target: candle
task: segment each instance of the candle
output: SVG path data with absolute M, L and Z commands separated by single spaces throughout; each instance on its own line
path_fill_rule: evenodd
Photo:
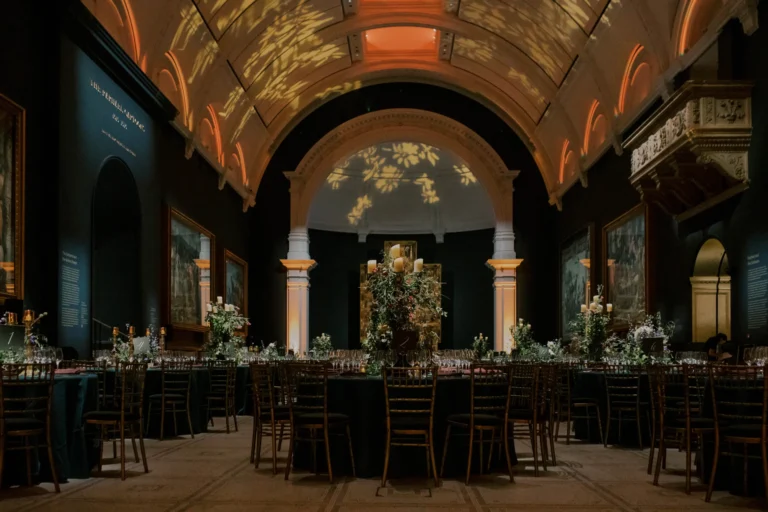
M 612 312 L 613 308 L 613 307 L 612 303 L 609 303 L 605 306 L 607 306 L 607 312 Z
M 119 331 L 118 327 L 113 327 L 112 332 L 112 336 L 117 338 Z
M 594 302 L 593 301 L 590 305 L 590 310 L 595 311 L 597 308 L 597 304 Z
M 207 304 L 207 310 L 208 312 L 212 312 L 213 306 L 212 308 L 212 304 L 208 303 L 210 304 Z
M 166 329 L 165 327 L 161 327 L 160 330 L 160 334 L 161 336 L 165 336 L 166 334 Z
M 391 246 L 390 252 L 390 256 L 394 259 L 400 258 L 402 255 L 401 250 L 401 246 L 398 244 Z
M 25 322 L 32 322 L 34 319 L 34 311 L 30 310 L 25 310 L 23 318 L 24 323 Z
M 135 327 L 133 326 L 129 326 L 128 334 L 132 336 L 135 334 Z
M 586 304 L 582 304 L 581 307 L 581 311 L 582 313 L 586 313 L 587 311 L 587 306 Z
M 404 271 L 404 259 L 401 257 L 399 257 L 394 260 L 394 271 L 400 273 Z
M 217 304 L 223 304 L 223 297 L 221 296 L 217 296 Z
M 599 303 L 599 298 L 601 298 L 597 295 L 596 294 L 593 298 L 593 302 L 597 303 L 598 301 Z
M 377 264 L 376 260 L 369 260 L 367 263 L 367 273 L 369 274 L 374 272 L 377 266 Z
M 146 337 L 149 337 L 150 335 L 150 330 L 148 327 L 146 330 Z
M 422 258 L 421 258 L 414 260 L 414 272 L 417 273 L 422 271 L 424 263 Z

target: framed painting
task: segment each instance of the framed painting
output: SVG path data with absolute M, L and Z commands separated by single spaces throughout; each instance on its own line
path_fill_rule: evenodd
M 24 109 L 0 94 L 0 299 L 23 299 L 24 283 L 23 261 L 24 241 L 23 229 L 24 213 L 24 197 L 25 113 Z
M 173 326 L 194 330 L 207 330 L 205 320 L 207 303 L 211 301 L 214 287 L 215 251 L 215 238 L 213 234 L 174 208 L 169 209 L 169 257 L 168 268 L 169 310 L 170 322 Z
M 614 330 L 621 329 L 644 318 L 647 310 L 648 298 L 648 231 L 647 220 L 648 214 L 646 205 L 641 204 L 621 216 L 603 228 L 603 243 L 605 287 L 604 292 L 605 302 L 613 305 L 613 322 Z
M 225 250 L 225 272 L 224 276 L 225 286 L 225 302 L 234 305 L 240 309 L 241 314 L 248 316 L 248 291 L 247 287 L 248 279 L 248 266 L 247 262 L 228 250 Z
M 589 226 L 571 235 L 561 246 L 560 251 L 560 334 L 565 339 L 570 339 L 572 335 L 569 325 L 579 314 L 582 304 L 589 304 L 591 293 L 591 261 L 594 243 L 594 226 Z

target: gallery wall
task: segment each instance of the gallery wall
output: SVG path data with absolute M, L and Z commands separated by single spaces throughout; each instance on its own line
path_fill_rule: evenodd
M 296 168 L 303 157 L 321 137 L 340 124 L 365 113 L 388 108 L 420 108 L 450 117 L 474 130 L 496 150 L 509 169 L 521 171 L 514 183 L 514 220 L 517 256 L 525 260 L 518 272 L 519 314 L 536 325 L 542 337 L 549 339 L 556 334 L 557 297 L 550 292 L 556 286 L 557 276 L 550 271 L 556 260 L 556 241 L 553 235 L 555 211 L 549 204 L 543 180 L 530 154 L 515 133 L 495 114 L 473 99 L 445 89 L 423 84 L 393 83 L 363 88 L 343 95 L 325 104 L 299 123 L 277 149 L 259 188 L 251 219 L 250 262 L 252 332 L 257 340 L 285 342 L 285 274 L 277 260 L 286 257 L 289 228 L 289 183 L 282 173 Z M 356 236 L 312 231 L 310 235 L 310 254 L 320 265 L 310 272 L 310 336 L 324 330 L 344 341 L 360 339 L 356 334 L 359 299 L 353 290 L 351 276 L 372 251 L 375 255 L 387 237 L 370 237 L 365 244 L 358 244 Z M 475 237 L 471 234 L 445 236 L 445 244 L 436 244 L 433 237 L 424 237 L 424 258 L 430 259 L 429 250 L 446 266 L 451 265 L 457 300 L 478 302 L 454 304 L 451 342 L 462 346 L 480 331 L 491 334 L 493 309 L 492 272 L 483 265 L 493 254 L 492 233 L 478 235 L 478 249 L 467 257 L 475 263 L 464 269 L 450 259 L 458 256 L 461 236 Z M 335 244 L 341 244 L 346 249 L 337 251 Z M 328 317 L 340 314 L 338 319 Z
M 768 114 L 768 69 L 761 63 L 768 46 L 768 7 L 759 6 L 760 29 L 747 38 L 736 19 L 727 25 L 720 37 L 717 50 L 721 64 L 715 79 L 752 80 L 755 84 L 752 94 L 752 142 L 749 153 L 749 171 L 750 185 L 748 191 L 681 223 L 652 206 L 649 227 L 649 248 L 652 252 L 649 311 L 662 313 L 663 319 L 676 322 L 675 342 L 688 343 L 692 338 L 691 318 L 692 314 L 690 278 L 698 251 L 705 240 L 714 236 L 724 244 L 729 260 L 732 279 L 732 338 L 738 341 L 759 341 L 768 339 L 767 329 L 749 329 L 747 323 L 748 256 L 758 254 L 764 261 L 768 260 L 768 204 L 765 200 L 768 190 L 768 151 L 765 143 Z M 630 184 L 631 152 L 625 152 L 619 157 L 611 150 L 588 171 L 588 187 L 575 186 L 563 197 L 563 211 L 556 215 L 557 243 L 561 244 L 575 232 L 590 224 L 594 226 L 597 234 L 596 252 L 593 256 L 592 284 L 604 283 L 604 248 L 600 242 L 603 227 L 640 203 L 640 195 Z M 675 80 L 677 87 L 696 73 L 685 72 Z

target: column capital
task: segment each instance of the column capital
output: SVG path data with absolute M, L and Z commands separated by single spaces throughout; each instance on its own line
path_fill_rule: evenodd
M 525 260 L 522 259 L 489 259 L 486 264 L 488 267 L 497 272 L 511 271 L 515 271 L 518 266 Z
M 280 262 L 287 270 L 292 271 L 308 272 L 317 266 L 317 261 L 310 259 L 281 259 Z

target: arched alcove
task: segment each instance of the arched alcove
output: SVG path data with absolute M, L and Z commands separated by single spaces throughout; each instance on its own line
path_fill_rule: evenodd
M 690 280 L 692 288 L 692 333 L 694 342 L 704 342 L 710 337 L 720 332 L 726 334 L 730 339 L 731 323 L 731 278 L 729 272 L 728 258 L 723 244 L 717 238 L 710 238 L 703 243 L 699 250 L 694 265 L 693 274 Z
M 141 206 L 137 187 L 131 171 L 123 161 L 117 158 L 111 158 L 105 161 L 99 173 L 94 191 L 92 206 L 92 318 L 108 325 L 138 324 L 141 320 L 141 279 L 140 256 L 141 224 Z

